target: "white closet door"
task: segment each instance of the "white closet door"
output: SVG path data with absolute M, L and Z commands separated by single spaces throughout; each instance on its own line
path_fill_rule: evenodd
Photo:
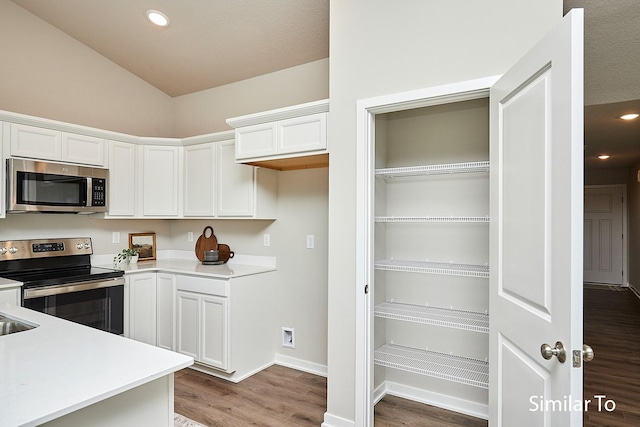
M 583 171 L 583 10 L 574 10 L 491 88 L 491 204 L 490 365 L 490 426 L 557 426 L 576 427 L 582 425 L 583 413 L 581 409 L 573 406 L 582 399 L 582 366 L 572 366 L 572 353 L 577 350 L 579 363 L 582 349 Z M 548 361 L 541 355 L 541 344 L 556 346 L 556 342 L 564 343 L 566 362 L 553 355 Z M 569 410 L 545 410 L 548 402 L 569 400 Z

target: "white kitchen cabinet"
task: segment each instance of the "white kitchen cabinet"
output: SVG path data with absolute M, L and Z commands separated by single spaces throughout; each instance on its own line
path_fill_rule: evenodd
M 109 174 L 108 187 L 109 191 L 108 210 L 108 215 L 116 217 L 132 217 L 136 214 L 135 203 L 139 181 L 136 175 L 136 166 L 137 162 L 136 149 L 137 145 L 129 143 L 116 141 L 110 141 L 109 160 Z
M 295 106 L 228 119 L 227 123 L 235 128 L 235 137 L 236 145 L 235 158 L 237 162 L 270 168 L 278 170 L 288 170 L 315 167 L 328 167 L 328 142 L 327 131 L 328 109 L 329 105 L 327 100 L 323 100 Z
M 104 166 L 104 159 L 105 143 L 104 139 L 86 135 L 71 133 L 40 127 L 11 123 L 11 131 L 10 156 L 15 157 L 22 157 L 46 160 L 50 160 L 99 166 Z
M 235 163 L 234 158 L 234 141 L 225 141 L 217 144 L 217 167 L 218 177 L 220 184 L 217 189 L 218 209 L 218 216 L 225 217 L 250 217 L 254 215 L 255 211 L 255 167 Z
M 228 370 L 229 349 L 228 304 L 228 298 L 222 297 L 207 295 L 200 296 L 199 308 L 201 319 L 200 324 L 201 328 L 200 339 L 200 361 L 207 365 L 224 370 Z
M 216 212 L 216 197 L 217 193 L 216 184 L 217 179 L 216 176 L 217 167 L 216 160 L 216 143 L 209 143 L 187 146 L 184 149 L 184 195 L 183 200 L 184 206 L 183 211 L 185 217 L 213 217 Z
M 176 296 L 176 283 L 175 274 L 157 273 L 156 282 L 157 316 L 157 321 L 156 342 L 157 346 L 172 351 L 175 349 L 174 334 Z
M 7 287 L 0 289 L 0 302 L 5 302 L 14 305 L 20 306 L 21 300 L 21 284 L 19 283 L 14 287 Z
M 104 139 L 85 135 L 80 135 L 62 132 L 62 160 L 66 162 L 103 166 L 105 163 L 104 159 L 105 145 Z
M 226 297 L 222 297 L 182 291 L 177 291 L 177 313 L 176 324 L 177 330 L 176 338 L 177 344 L 176 351 L 192 357 L 198 362 L 224 371 L 228 371 L 229 348 L 228 341 L 229 330 L 228 325 L 228 303 Z
M 316 114 L 303 116 L 280 121 L 276 123 L 277 147 L 277 154 L 303 153 L 313 151 L 322 151 L 327 149 L 327 121 L 328 113 L 320 113 Z
M 176 346 L 175 351 L 193 357 L 196 361 L 200 359 L 200 333 L 201 329 L 200 322 L 200 303 L 201 295 L 189 292 L 177 291 L 176 296 Z
M 129 338 L 152 345 L 156 345 L 157 339 L 156 335 L 157 327 L 157 302 L 156 279 L 156 273 L 136 273 L 125 276 L 128 283 L 129 297 Z
M 242 380 L 252 374 L 273 364 L 275 357 L 275 346 L 279 335 L 275 323 L 275 275 L 271 272 L 222 280 L 214 278 L 176 274 L 176 351 L 194 357 L 196 364 L 193 368 L 236 382 Z
M 179 206 L 181 147 L 173 146 L 166 146 L 144 145 L 143 150 L 143 171 L 142 196 L 143 200 L 142 215 L 146 217 L 176 217 L 179 213 Z

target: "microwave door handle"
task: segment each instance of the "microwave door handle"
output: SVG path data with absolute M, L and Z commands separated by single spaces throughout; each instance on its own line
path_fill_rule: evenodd
M 92 179 L 91 177 L 87 177 L 86 201 L 85 206 L 89 207 L 94 205 L 93 204 L 92 196 L 93 186 Z

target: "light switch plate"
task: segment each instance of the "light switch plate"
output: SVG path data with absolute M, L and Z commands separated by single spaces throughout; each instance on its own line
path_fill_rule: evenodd
M 314 235 L 307 235 L 306 238 L 306 248 L 309 249 L 313 249 L 314 247 Z
M 112 235 L 112 243 L 116 244 L 119 243 L 120 243 L 120 232 L 113 232 Z

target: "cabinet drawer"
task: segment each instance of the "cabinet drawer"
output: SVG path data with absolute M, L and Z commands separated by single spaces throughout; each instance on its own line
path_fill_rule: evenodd
M 230 280 L 225 280 L 210 278 L 195 276 L 191 276 L 177 275 L 177 290 L 193 292 L 202 294 L 224 296 L 229 296 L 229 288 Z

